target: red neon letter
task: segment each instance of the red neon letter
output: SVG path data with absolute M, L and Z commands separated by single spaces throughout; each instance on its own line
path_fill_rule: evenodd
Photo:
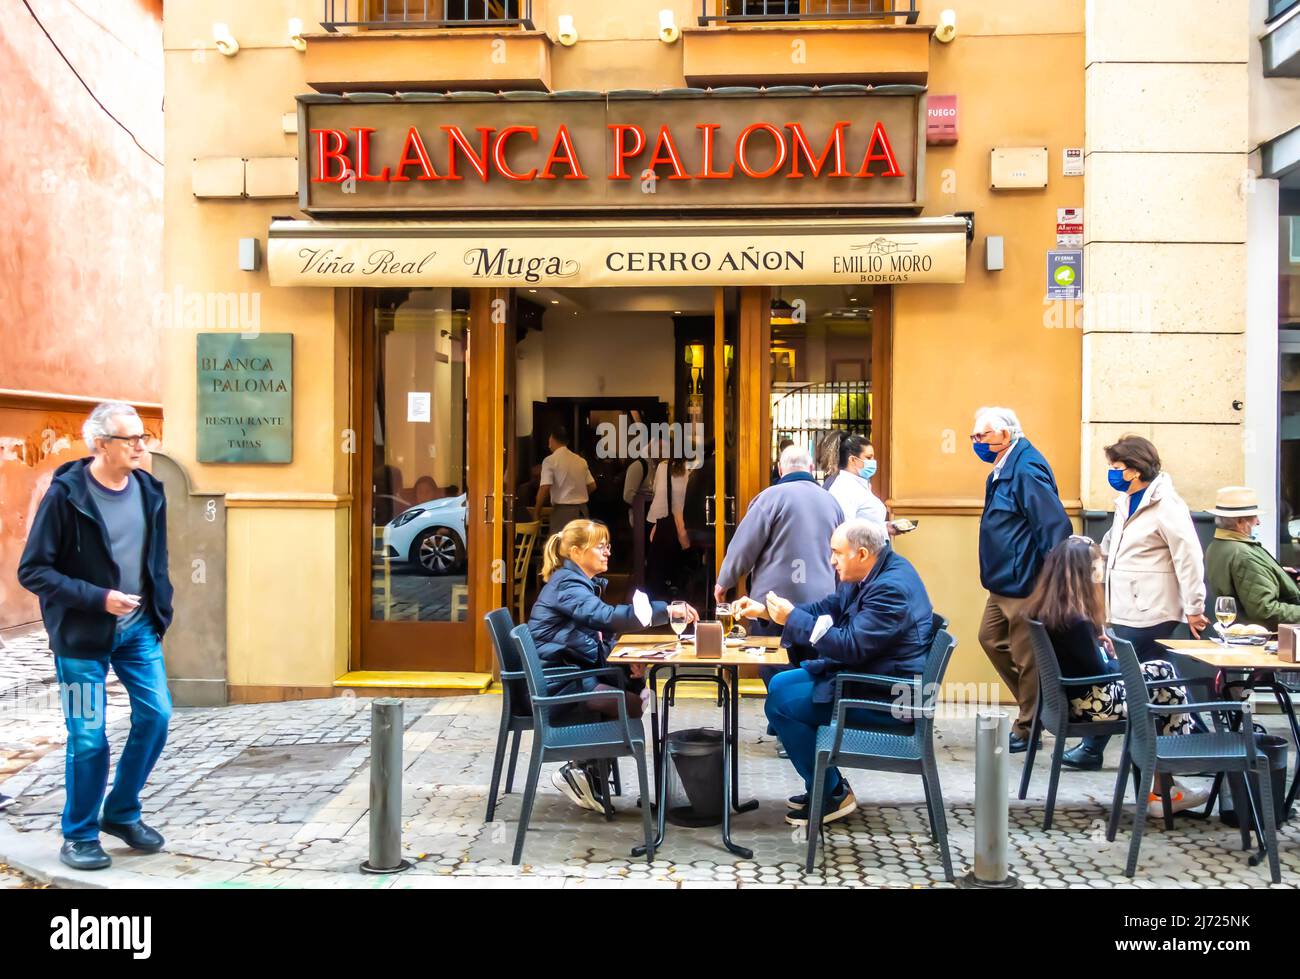
M 500 131 L 493 146 L 492 157 L 495 168 L 503 176 L 510 180 L 519 181 L 528 181 L 534 179 L 538 171 L 535 167 L 524 174 L 516 173 L 510 169 L 505 159 L 506 143 L 509 138 L 518 133 L 526 133 L 534 143 L 538 141 L 538 131 L 536 127 L 528 127 L 510 126 Z
M 843 132 L 851 123 L 845 121 L 835 123 L 832 134 L 820 156 L 814 157 L 811 149 L 801 125 L 797 123 L 786 123 L 792 134 L 793 146 L 791 153 L 791 170 L 786 178 L 800 178 L 804 176 L 799 167 L 801 152 L 808 162 L 811 176 L 819 178 L 828 158 L 834 150 L 832 171 L 828 175 L 832 177 L 847 177 L 851 175 L 846 171 Z
M 404 169 L 408 166 L 420 166 L 421 174 L 417 179 L 423 181 L 442 179 L 435 171 L 422 140 L 416 128 L 412 126 L 408 131 L 403 149 L 403 155 L 394 173 L 390 178 L 392 182 L 401 182 L 410 181 L 410 177 L 404 175 Z
M 368 173 L 369 157 L 369 142 L 370 136 L 375 130 L 371 128 L 353 128 L 353 132 L 357 134 L 357 180 L 371 182 L 385 182 L 389 180 L 390 171 L 387 166 L 377 175 Z
M 696 128 L 702 131 L 702 151 L 703 161 L 702 170 L 697 176 L 702 179 L 732 179 L 734 174 L 734 164 L 730 164 L 727 171 L 714 171 L 713 166 L 713 142 L 715 131 L 720 128 L 719 124 L 697 124 Z
M 352 171 L 350 160 L 346 155 L 348 139 L 344 131 L 332 129 L 314 129 L 310 130 L 316 141 L 316 168 L 311 182 L 343 182 Z M 341 163 L 340 174 L 336 177 L 330 175 L 331 161 L 337 159 Z M 330 143 L 327 147 L 327 136 Z
M 888 168 L 879 175 L 886 177 L 901 177 L 905 175 L 899 168 L 887 135 L 882 123 L 878 121 L 873 130 L 861 168 L 854 176 L 859 177 L 871 177 L 876 176 L 868 171 L 869 165 L 874 162 L 885 162 Z M 880 147 L 879 153 L 875 150 L 878 143 Z
M 781 131 L 772 125 L 765 123 L 751 124 L 743 130 L 737 140 L 736 147 L 736 158 L 743 173 L 752 178 L 762 179 L 771 176 L 781 169 L 787 158 L 787 148 Z M 747 143 L 751 134 L 760 130 L 765 131 L 771 134 L 779 151 L 776 160 L 767 170 L 760 172 L 752 170 L 748 163 L 746 153 Z
M 644 150 L 646 141 L 644 132 L 639 126 L 610 124 L 606 127 L 614 133 L 615 172 L 609 174 L 608 179 L 626 180 L 631 179 L 625 170 L 625 163 L 628 158 L 637 156 Z M 624 134 L 631 132 L 634 137 L 634 147 L 630 149 L 625 146 Z
M 547 160 L 539 179 L 556 179 L 556 175 L 551 172 L 553 164 L 566 165 L 571 172 L 565 175 L 565 180 L 588 180 L 587 176 L 581 169 L 569 132 L 564 125 L 560 125 L 550 155 Z
M 477 128 L 481 141 L 481 150 L 477 155 L 458 126 L 442 126 L 441 129 L 448 134 L 448 173 L 445 179 L 454 180 L 465 179 L 456 172 L 456 152 L 458 147 L 483 182 L 487 182 L 489 178 L 488 162 L 489 158 L 489 140 L 494 128 L 482 127 Z
M 657 138 L 652 157 L 649 162 L 647 168 L 657 173 L 657 166 L 667 164 L 672 168 L 673 172 L 667 179 L 687 180 L 691 179 L 682 166 L 679 155 L 674 143 L 668 125 L 662 125 Z M 661 157 L 661 151 L 666 154 Z

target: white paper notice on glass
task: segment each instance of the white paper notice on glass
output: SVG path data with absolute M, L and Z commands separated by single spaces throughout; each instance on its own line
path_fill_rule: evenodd
M 646 593 L 638 589 L 634 592 L 633 601 L 633 610 L 642 626 L 649 626 L 652 619 L 652 609 L 650 601 Z
M 815 622 L 809 638 L 809 644 L 814 645 L 829 631 L 833 624 L 833 620 L 831 616 L 827 614 L 822 614 Z
M 407 422 L 431 422 L 431 392 L 413 392 L 408 392 L 408 399 Z

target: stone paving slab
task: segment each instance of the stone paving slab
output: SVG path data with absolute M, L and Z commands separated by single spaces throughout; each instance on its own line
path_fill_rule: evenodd
M 850 773 L 860 811 L 828 828 L 814 874 L 803 874 L 804 842 L 784 820 L 785 798 L 803 788 L 789 763 L 776 757 L 758 698 L 741 703 L 741 790 L 762 802 L 759 810 L 733 818 L 733 838 L 754 850 L 754 860 L 742 860 L 722 849 L 717 828 L 670 828 L 653 865 L 629 856 L 642 837 L 633 764 L 623 762 L 624 791 L 613 822 L 573 806 L 550 784 L 551 765 L 544 768 L 521 867 L 509 865 L 527 764 L 526 739 L 513 793 L 501 797 L 494 822 L 483 822 L 501 699 L 483 695 L 404 701 L 405 761 L 402 815 L 403 853 L 415 866 L 403 875 L 368 876 L 357 869 L 368 853 L 370 715 L 367 700 L 354 698 L 175 710 L 169 743 L 142 798 L 145 819 L 169 839 L 164 853 L 138 856 L 105 837 L 114 867 L 95 873 L 75 873 L 57 861 L 63 761 L 57 740 L 0 786 L 19 800 L 0 817 L 0 862 L 60 887 L 343 887 L 405 889 L 508 886 L 534 888 L 947 887 L 931 837 L 919 778 L 889 773 Z M 1010 800 L 1011 866 L 1027 887 L 1268 887 L 1266 869 L 1248 866 L 1236 831 L 1217 822 L 1179 818 L 1172 833 L 1149 821 L 1137 878 L 1123 878 L 1131 805 L 1115 843 L 1105 842 L 1104 831 L 1119 747 L 1115 740 L 1102 773 L 1063 772 L 1054 830 L 1040 830 L 1048 760 L 1041 755 L 1028 800 Z M 955 872 L 964 874 L 973 853 L 974 718 L 941 719 L 936 739 Z M 21 746 L 63 730 L 56 701 L 0 713 L 0 744 Z M 673 710 L 674 728 L 719 725 L 718 711 L 709 700 L 682 700 Z M 1283 885 L 1300 882 L 1300 827 L 1295 820 L 1281 831 Z M 107 713 L 112 754 L 117 757 L 128 729 L 129 706 L 111 695 Z M 22 658 L 32 673 L 51 672 L 47 654 Z M 27 684 L 11 663 L 0 681 Z M 1011 764 L 1014 788 L 1022 755 Z

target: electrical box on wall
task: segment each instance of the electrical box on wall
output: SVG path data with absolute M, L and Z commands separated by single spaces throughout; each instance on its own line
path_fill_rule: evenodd
M 1048 151 L 1046 147 L 1011 147 L 1007 148 L 993 148 L 991 156 L 991 173 L 990 186 L 994 189 L 1040 189 L 1046 187 L 1048 180 Z

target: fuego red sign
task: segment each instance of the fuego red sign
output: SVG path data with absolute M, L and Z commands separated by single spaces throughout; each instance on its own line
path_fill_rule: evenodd
M 950 145 L 958 142 L 958 118 L 957 95 L 930 95 L 928 99 L 927 112 L 927 144 L 932 145 Z
M 613 163 L 606 180 L 629 180 L 651 174 L 671 180 L 731 180 L 739 174 L 752 179 L 818 177 L 822 176 L 863 179 L 904 177 L 883 122 L 876 122 L 861 160 L 846 158 L 845 137 L 852 123 L 838 120 L 828 133 L 808 135 L 800 123 L 754 123 L 743 128 L 733 142 L 718 146 L 719 123 L 696 124 L 694 133 L 675 135 L 669 125 L 661 125 L 653 138 L 639 125 L 608 125 L 610 140 L 607 156 Z M 541 134 L 537 126 L 476 127 L 473 137 L 457 126 L 440 126 L 437 134 L 426 135 L 413 125 L 406 130 L 400 154 L 389 160 L 373 161 L 371 147 L 372 127 L 309 130 L 314 144 L 312 183 L 341 183 L 351 177 L 363 182 L 454 181 L 476 178 L 486 183 L 494 176 L 510 181 L 589 180 L 589 166 L 581 161 L 567 127 L 561 123 L 553 133 Z M 678 144 L 681 139 L 695 139 L 700 169 L 692 172 L 684 166 Z M 765 144 L 764 164 L 758 165 L 751 158 L 756 144 Z M 429 149 L 431 142 L 437 152 L 438 165 Z

